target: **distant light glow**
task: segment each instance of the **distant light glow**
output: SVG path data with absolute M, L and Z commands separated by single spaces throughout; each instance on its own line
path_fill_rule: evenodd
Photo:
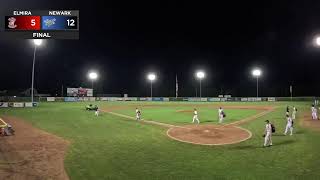
M 154 81 L 156 79 L 156 75 L 153 73 L 149 73 L 147 77 L 149 79 L 147 80 Z
M 41 45 L 43 41 L 42 39 L 34 39 L 33 41 L 36 46 L 41 46 Z
M 196 74 L 197 78 L 202 79 L 205 77 L 205 73 L 202 71 L 198 71 Z
M 261 76 L 262 72 L 260 69 L 255 69 L 252 71 L 252 75 L 256 77 L 257 77 Z
M 98 78 L 98 74 L 95 72 L 90 72 L 88 75 L 89 79 L 94 80 Z

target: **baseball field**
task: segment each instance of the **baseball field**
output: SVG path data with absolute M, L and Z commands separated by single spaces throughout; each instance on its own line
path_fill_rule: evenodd
M 100 106 L 100 113 L 98 117 L 94 115 L 94 111 L 86 111 L 85 106 L 89 103 L 79 102 L 54 102 L 50 103 L 40 103 L 39 107 L 33 108 L 6 108 L 0 109 L 0 118 L 14 126 L 15 136 L 0 137 L 0 177 L 10 177 L 14 173 L 16 178 L 27 179 L 90 179 L 141 180 L 146 179 L 171 180 L 190 179 L 194 180 L 225 179 L 320 179 L 320 121 L 311 121 L 310 108 L 311 102 L 227 102 L 223 103 L 195 102 L 91 102 Z M 297 117 L 294 123 L 294 136 L 284 136 L 283 132 L 286 124 L 285 113 L 288 104 L 291 109 L 294 104 L 298 110 Z M 269 119 L 275 126 L 277 131 L 272 135 L 273 146 L 263 148 L 265 120 Z M 223 107 L 226 114 L 223 124 L 218 123 L 218 107 Z M 200 121 L 199 125 L 191 123 L 194 108 L 197 109 Z M 135 121 L 135 108 L 139 108 L 142 113 L 142 121 Z

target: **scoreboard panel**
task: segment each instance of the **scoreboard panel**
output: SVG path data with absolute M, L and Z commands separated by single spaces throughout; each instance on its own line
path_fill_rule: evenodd
M 5 37 L 11 38 L 30 39 L 79 39 L 79 10 L 29 10 L 25 11 L 15 10 L 7 13 L 4 17 L 4 21 L 3 26 Z

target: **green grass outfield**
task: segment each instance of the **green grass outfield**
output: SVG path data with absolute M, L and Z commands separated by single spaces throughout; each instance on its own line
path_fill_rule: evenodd
M 100 102 L 94 103 L 105 109 L 134 117 L 134 110 L 136 106 L 142 109 L 143 117 L 150 120 L 176 124 L 184 124 L 191 122 L 192 112 L 176 112 L 180 110 L 192 110 L 194 106 L 198 108 L 200 119 L 207 124 L 216 123 L 216 117 L 217 109 L 205 105 L 211 104 L 219 106 L 234 105 L 252 105 L 263 106 L 267 105 L 278 106 L 275 111 L 241 126 L 253 132 L 252 138 L 242 143 L 224 146 L 203 146 L 184 143 L 172 140 L 166 136 L 166 128 L 156 125 L 141 123 L 117 116 L 105 113 L 98 117 L 94 117 L 94 113 L 83 110 L 86 103 L 41 103 L 39 107 L 31 109 L 26 108 L 16 109 L 0 109 L 0 116 L 5 115 L 16 116 L 24 119 L 39 128 L 62 137 L 72 142 L 65 160 L 65 167 L 70 178 L 75 180 L 88 179 L 142 180 L 153 179 L 163 180 L 170 179 L 174 180 L 185 179 L 203 180 L 214 179 L 320 179 L 320 134 L 301 127 L 297 121 L 295 125 L 295 136 L 282 136 L 285 125 L 284 113 L 286 105 L 293 105 L 293 102 L 227 103 L 222 104 L 216 103 L 165 102 Z M 267 148 L 262 148 L 264 123 L 264 119 L 269 119 L 277 126 L 277 132 L 273 137 L 273 147 Z M 236 121 L 259 112 L 255 110 L 233 109 L 226 109 L 227 115 L 226 123 Z M 309 111 L 311 102 L 294 102 L 299 111 L 297 118 L 301 117 L 302 111 Z
M 192 122 L 193 114 L 194 107 L 187 106 L 183 104 L 177 104 L 179 105 L 171 106 L 162 105 L 148 106 L 144 107 L 143 105 L 138 107 L 142 113 L 142 118 L 145 120 L 154 121 L 171 124 L 189 124 Z M 205 107 L 194 105 L 197 109 L 199 118 L 202 123 L 211 123 L 218 124 L 218 109 L 214 107 L 209 107 L 205 106 Z M 227 116 L 224 120 L 224 123 L 228 123 L 243 119 L 247 117 L 251 116 L 257 113 L 258 111 L 254 109 L 225 109 Z M 113 112 L 133 117 L 135 117 L 135 106 L 128 106 L 123 109 L 119 109 L 111 110 Z M 108 110 L 108 108 L 105 109 Z

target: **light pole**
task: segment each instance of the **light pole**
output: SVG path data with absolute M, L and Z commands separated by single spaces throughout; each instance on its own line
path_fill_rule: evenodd
M 95 81 L 98 77 L 98 74 L 95 72 L 89 72 L 88 74 L 88 78 L 91 80 L 91 84 L 92 86 L 91 87 L 93 92 L 93 85 L 94 79 Z
M 256 88 L 257 98 L 259 97 L 259 93 L 258 95 L 259 90 L 257 89 L 259 89 L 258 80 L 262 73 L 263 72 L 259 69 L 254 69 L 252 72 L 252 74 L 255 78 L 256 76 L 257 83 Z
M 42 42 L 42 39 L 35 39 L 33 40 L 34 48 L 33 62 L 32 71 L 32 76 L 31 91 L 31 97 L 32 107 L 34 103 L 34 73 L 35 65 L 36 55 L 36 51 L 38 46 L 41 46 Z
M 150 73 L 147 75 L 147 79 L 150 81 L 151 87 L 150 89 L 151 95 L 150 97 L 152 98 L 153 97 L 152 92 L 152 86 L 153 82 L 156 78 L 156 75 L 154 73 Z
M 201 99 L 202 95 L 201 92 L 202 94 L 201 86 L 201 82 L 204 77 L 205 77 L 205 73 L 203 71 L 199 71 L 196 73 L 196 77 L 199 79 L 200 83 L 200 89 L 199 94 Z

